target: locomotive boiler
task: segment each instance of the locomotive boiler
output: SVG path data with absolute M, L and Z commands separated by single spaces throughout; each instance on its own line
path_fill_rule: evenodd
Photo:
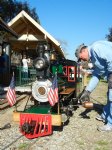
M 18 121 L 19 119 L 20 125 L 20 130 L 23 135 L 30 139 L 52 134 L 52 127 L 62 127 L 69 119 L 73 112 L 75 108 L 74 106 L 77 102 L 75 98 L 76 98 L 76 84 L 77 78 L 76 80 L 77 69 L 76 62 L 74 61 L 63 58 L 60 55 L 50 48 L 45 44 L 39 44 L 37 47 L 37 55 L 33 63 L 36 70 L 36 77 L 35 82 L 32 83 L 31 92 L 28 100 L 26 105 L 24 109 L 25 110 L 20 112 L 18 111 L 14 112 L 14 121 Z M 58 93 L 58 98 L 55 104 L 51 105 L 49 101 L 49 93 L 51 89 L 52 88 L 53 88 L 54 77 L 56 77 L 56 81 L 58 86 L 57 89 Z M 52 93 L 51 97 L 56 97 Z M 29 106 L 28 102 L 31 103 Z

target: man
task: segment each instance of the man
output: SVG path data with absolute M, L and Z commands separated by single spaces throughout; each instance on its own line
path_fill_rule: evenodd
M 28 78 L 28 63 L 30 63 L 30 59 L 27 59 L 25 54 L 24 56 L 23 54 L 22 64 L 23 62 L 23 76 L 24 78 Z
M 78 60 L 89 61 L 93 64 L 93 68 L 92 77 L 85 89 L 85 90 L 80 98 L 82 102 L 84 102 L 90 94 L 96 87 L 99 81 L 102 76 L 107 77 L 108 83 L 107 101 L 107 103 L 104 107 L 101 116 L 97 116 L 97 118 L 96 119 L 104 122 L 105 120 L 106 124 L 103 126 L 98 128 L 99 131 L 112 131 L 112 42 L 106 41 L 97 41 L 92 44 L 93 45 L 88 46 L 88 47 L 83 44 L 79 46 L 76 50 L 75 54 L 78 59 Z

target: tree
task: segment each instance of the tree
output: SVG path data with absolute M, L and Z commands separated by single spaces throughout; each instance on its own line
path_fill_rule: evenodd
M 23 10 L 27 12 L 30 16 L 40 24 L 40 21 L 38 16 L 36 12 L 36 9 L 35 8 L 31 9 L 27 1 L 23 2 L 22 2 L 18 0 L 0 0 L 0 17 L 6 22 L 8 22 L 13 18 L 19 13 Z
M 110 28 L 109 29 L 109 33 L 110 34 L 106 35 L 107 40 L 112 42 L 112 27 Z
M 59 39 L 57 39 L 59 42 L 63 51 L 64 51 L 64 55 L 67 57 L 69 55 L 67 51 L 68 43 L 66 41 Z

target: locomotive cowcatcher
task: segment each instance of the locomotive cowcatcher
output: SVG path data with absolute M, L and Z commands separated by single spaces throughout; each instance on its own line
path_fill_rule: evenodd
M 74 107 L 77 102 L 76 99 L 76 84 L 77 78 L 76 80 L 77 69 L 76 62 L 71 60 L 66 59 L 58 54 L 59 53 L 55 51 L 51 48 L 45 43 L 39 43 L 36 49 L 37 53 L 37 55 L 34 60 L 33 64 L 36 69 L 36 77 L 35 82 L 32 83 L 31 92 L 28 100 L 24 109 L 24 111 L 14 111 L 13 117 L 14 121 L 19 121 L 20 123 L 20 130 L 23 135 L 30 139 L 52 134 L 52 127 L 62 127 L 69 119 L 72 114 L 75 107 Z M 54 101 L 56 95 L 51 94 L 51 98 L 49 94 L 51 87 L 53 91 L 53 86 L 54 78 L 56 79 L 55 81 L 58 86 L 57 89 L 58 93 L 57 94 L 57 100 L 55 103 L 51 104 L 49 98 L 49 97 Z

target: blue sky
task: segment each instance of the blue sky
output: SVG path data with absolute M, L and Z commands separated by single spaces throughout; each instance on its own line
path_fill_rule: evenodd
M 36 8 L 36 11 L 39 17 L 41 24 L 42 27 L 48 32 L 56 39 L 60 41 L 64 41 L 62 42 L 66 44 L 61 45 L 66 49 L 66 53 L 68 53 L 67 58 L 72 60 L 76 60 L 74 53 L 77 46 L 83 43 L 86 45 L 88 45 L 98 40 L 106 40 L 105 36 L 110 33 L 109 32 L 109 28 L 112 27 L 112 0 L 27 0 L 31 8 Z M 22 0 L 20 1 L 25 1 L 23 0 Z

